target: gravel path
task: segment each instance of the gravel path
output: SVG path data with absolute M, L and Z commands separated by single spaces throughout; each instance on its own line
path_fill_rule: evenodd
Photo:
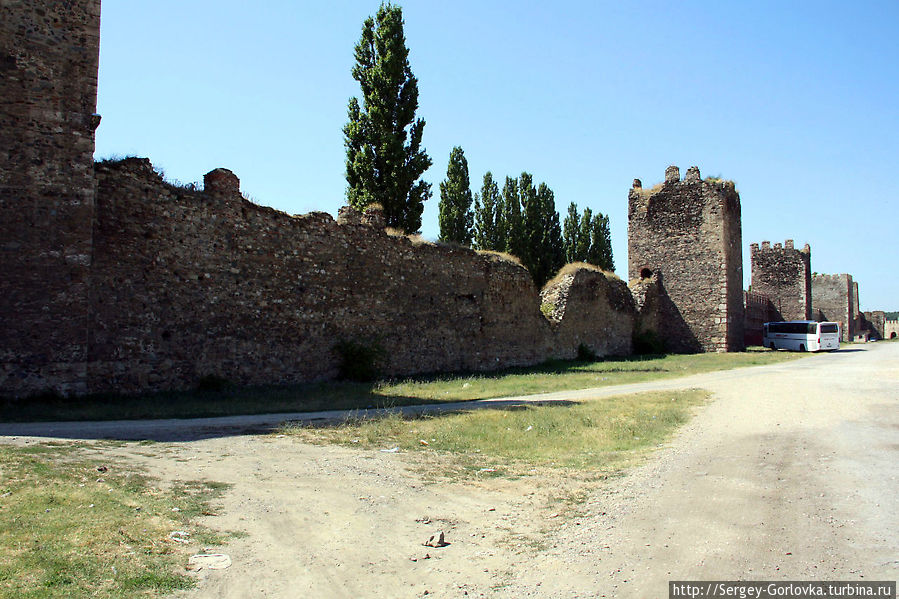
M 899 343 L 878 343 L 798 361 L 645 384 L 551 394 L 538 399 L 583 400 L 627 392 L 701 387 L 716 397 L 664 448 L 623 477 L 592 486 L 539 473 L 516 480 L 495 478 L 463 483 L 430 483 L 423 481 L 421 455 L 306 445 L 293 438 L 274 435 L 222 436 L 220 428 L 180 430 L 171 436 L 198 440 L 102 449 L 108 456 L 137 461 L 163 480 L 204 478 L 232 483 L 218 516 L 209 518 L 208 525 L 248 533 L 223 548 L 234 561 L 228 570 L 199 572 L 200 587 L 183 595 L 192 599 L 262 597 L 667 597 L 667 580 L 899 579 L 899 471 Z M 77 422 L 72 428 L 24 429 L 25 425 L 3 425 L 0 434 L 100 438 L 108 433 Z M 591 492 L 579 515 L 565 514 L 558 497 L 578 489 Z M 442 530 L 449 545 L 437 549 L 422 544 Z M 165 435 L 165 423 L 156 422 L 154 436 Z M 269 425 L 237 421 L 235 428 Z M 35 442 L 20 436 L 5 442 Z
M 667 597 L 667 580 L 897 580 L 899 572 L 899 344 L 882 343 L 767 368 L 732 372 L 733 378 L 702 384 L 718 398 L 693 420 L 667 449 L 592 500 L 588 517 L 575 535 L 564 535 L 557 549 L 537 559 L 540 565 L 521 573 L 508 596 L 563 597 Z

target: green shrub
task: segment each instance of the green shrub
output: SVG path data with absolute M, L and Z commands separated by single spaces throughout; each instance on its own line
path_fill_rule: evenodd
M 648 330 L 642 331 L 635 331 L 633 335 L 633 349 L 634 353 L 639 355 L 654 354 L 663 354 L 665 349 L 664 344 L 655 331 Z
M 576 360 L 586 362 L 593 362 L 597 361 L 598 357 L 595 351 L 591 348 L 583 343 L 581 343 L 578 347 Z
M 365 382 L 374 380 L 379 377 L 387 354 L 378 343 L 365 343 L 349 340 L 345 340 L 338 343 L 335 348 L 340 358 L 339 371 L 339 378 L 352 381 Z
M 224 390 L 231 384 L 228 380 L 220 376 L 212 374 L 208 374 L 201 377 L 198 382 L 196 388 L 199 391 L 219 392 Z
M 542 302 L 540 308 L 540 309 L 545 318 L 551 318 L 553 313 L 556 308 L 555 304 L 548 302 Z

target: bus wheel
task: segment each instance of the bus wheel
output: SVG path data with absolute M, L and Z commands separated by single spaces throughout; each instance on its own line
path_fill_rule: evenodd
M 800 344 L 799 349 L 800 352 L 805 352 L 806 350 L 805 346 L 804 344 Z
M 770 349 L 772 350 L 776 350 L 776 346 L 774 342 L 771 342 L 770 345 Z

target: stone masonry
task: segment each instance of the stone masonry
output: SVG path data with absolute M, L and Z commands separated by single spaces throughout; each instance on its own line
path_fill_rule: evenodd
M 575 265 L 548 287 L 558 309 L 550 318 L 540 313 L 541 300 L 527 271 L 518 263 L 500 255 L 418 241 L 386 233 L 379 211 L 360 214 L 345 208 L 337 221 L 325 213 L 292 216 L 248 202 L 241 196 L 237 177 L 225 168 L 208 173 L 202 190 L 165 183 L 146 158 L 96 164 L 97 191 L 88 282 L 84 371 L 74 374 L 28 378 L 24 386 L 14 374 L 23 368 L 14 355 L 3 363 L 6 376 L 0 380 L 0 395 L 23 396 L 48 388 L 63 392 L 132 392 L 193 387 L 203 376 L 214 375 L 241 384 L 294 383 L 335 377 L 340 363 L 338 342 L 350 341 L 384 349 L 384 374 L 490 370 L 576 356 L 581 343 L 600 356 L 630 354 L 635 307 L 625 284 L 613 276 Z
M 88 275 L 90 270 L 95 181 L 93 174 L 94 131 L 99 121 L 96 106 L 99 41 L 100 1 L 28 2 L 13 0 L 0 3 L 0 228 L 0 376 L 2 391 L 16 393 L 36 390 L 46 381 L 58 381 L 53 387 L 62 392 L 85 392 L 88 324 Z
M 800 250 L 795 249 L 793 240 L 787 240 L 784 244 L 777 243 L 772 247 L 770 242 L 764 241 L 760 244 L 751 244 L 751 279 L 750 292 L 767 296 L 774 308 L 771 320 L 811 320 L 812 306 L 811 262 L 810 249 L 808 243 Z
M 815 274 L 812 279 L 813 305 L 813 315 L 815 320 L 824 321 L 839 322 L 841 329 L 841 341 L 847 342 L 852 340 L 856 332 L 857 306 L 855 297 L 856 287 L 850 274 Z
M 899 320 L 886 320 L 884 323 L 884 339 L 896 339 L 899 335 Z
M 860 316 L 861 324 L 861 328 L 867 330 L 872 337 L 879 339 L 885 339 L 885 325 L 887 321 L 885 311 L 866 311 Z
M 595 355 L 604 356 L 611 355 L 622 356 L 631 354 L 635 315 L 634 299 L 626 284 L 613 274 L 606 273 L 591 264 L 575 263 L 564 267 L 557 276 L 546 284 L 541 292 L 541 306 L 548 318 L 555 334 L 555 357 L 566 359 L 575 358 L 581 345 Z
M 629 193 L 629 226 L 628 230 L 629 278 L 633 282 L 659 275 L 660 282 L 673 310 L 669 317 L 661 319 L 657 333 L 669 351 L 682 352 L 705 351 L 741 351 L 744 347 L 744 329 L 742 275 L 742 247 L 740 198 L 732 181 L 701 180 L 698 168 L 692 166 L 681 181 L 678 167 L 671 166 L 665 172 L 665 182 L 651 189 L 643 189 L 638 180 Z
M 335 377 L 340 358 L 334 347 L 343 340 L 381 347 L 388 358 L 382 369 L 388 374 L 489 369 L 540 362 L 549 356 L 549 325 L 539 311 L 538 294 L 524 267 L 496 256 L 389 236 L 377 219 L 346 210 L 339 221 L 324 213 L 292 216 L 250 203 L 240 195 L 238 178 L 224 168 L 208 173 L 203 192 L 165 184 L 146 159 L 130 159 L 97 166 L 98 193 L 91 295 L 89 386 L 90 390 L 141 390 L 191 386 L 204 375 L 216 375 L 241 384 L 290 383 Z

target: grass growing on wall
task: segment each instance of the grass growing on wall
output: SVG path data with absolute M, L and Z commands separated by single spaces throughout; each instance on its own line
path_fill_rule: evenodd
M 335 382 L 273 387 L 238 388 L 223 381 L 213 389 L 149 394 L 125 397 L 99 396 L 71 399 L 51 396 L 26 400 L 0 402 L 0 419 L 8 421 L 132 419 L 191 417 L 385 407 L 522 395 L 650 381 L 742 367 L 777 363 L 804 357 L 815 360 L 815 355 L 760 350 L 740 353 L 714 353 L 687 355 L 641 356 L 597 361 L 552 361 L 536 367 L 508 369 L 500 372 L 416 377 L 367 383 L 351 382 Z

